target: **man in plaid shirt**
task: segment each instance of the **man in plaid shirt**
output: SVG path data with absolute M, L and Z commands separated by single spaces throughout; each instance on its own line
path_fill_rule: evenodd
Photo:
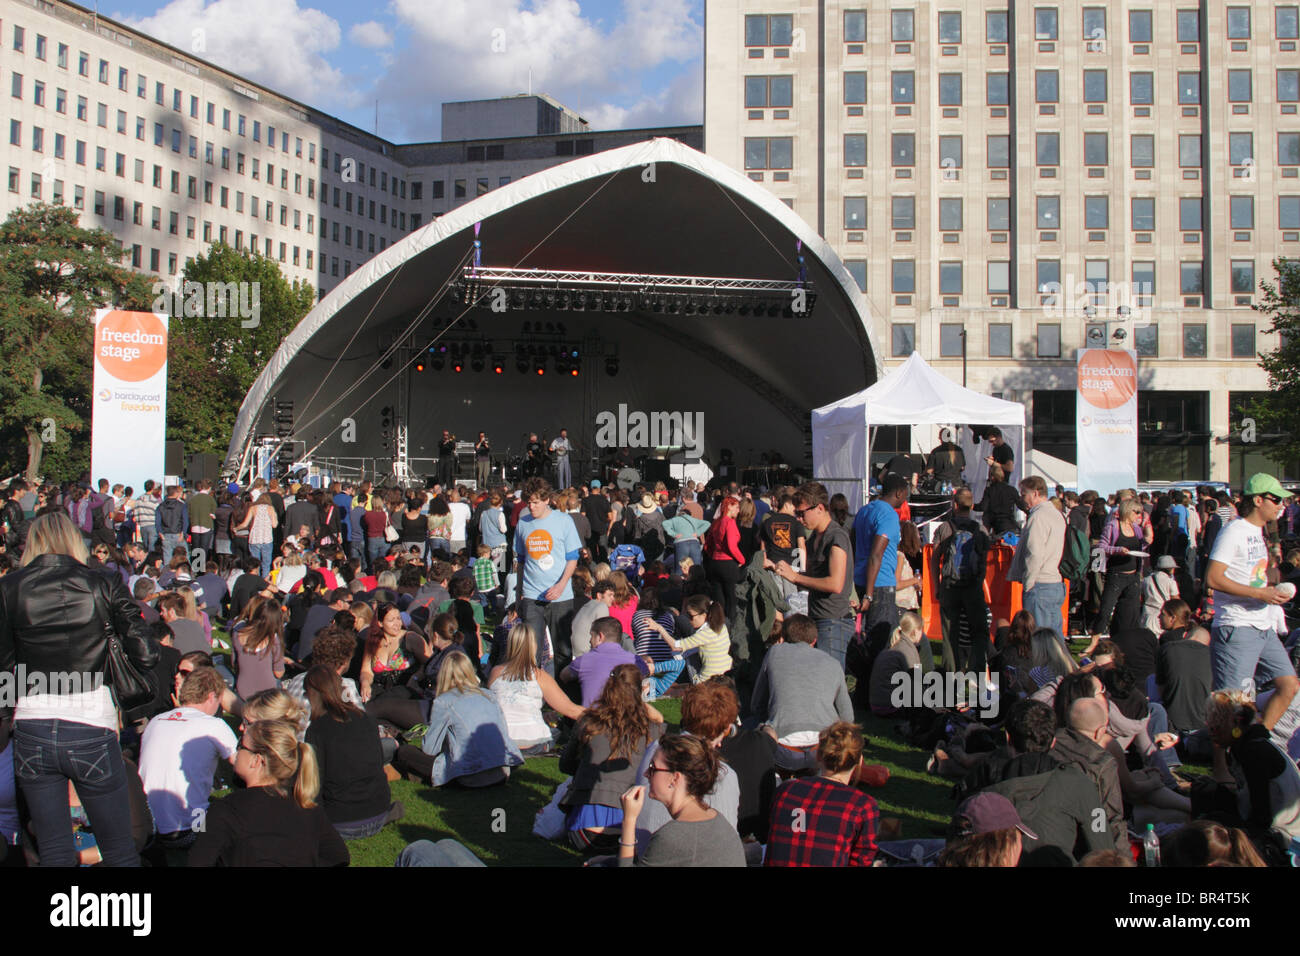
M 476 588 L 484 597 L 490 600 L 491 594 L 498 586 L 498 581 L 496 569 L 491 559 L 491 548 L 486 545 L 480 545 L 477 550 L 477 556 L 472 567 Z
M 827 866 L 871 866 L 877 852 L 876 835 L 880 821 L 876 801 L 851 783 L 862 761 L 863 737 L 855 724 L 841 721 L 820 732 L 817 755 L 822 775 L 790 780 L 777 790 L 771 815 L 771 826 L 764 865 L 804 867 Z

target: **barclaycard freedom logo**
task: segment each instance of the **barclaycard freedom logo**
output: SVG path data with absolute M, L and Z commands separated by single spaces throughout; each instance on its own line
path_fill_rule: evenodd
M 112 389 L 102 388 L 98 391 L 97 396 L 99 401 L 104 402 L 111 401 L 113 397 Z

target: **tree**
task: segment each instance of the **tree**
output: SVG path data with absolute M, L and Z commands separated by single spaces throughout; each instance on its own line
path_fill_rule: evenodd
M 46 437 L 55 439 L 51 457 L 66 478 L 82 472 L 88 463 L 88 420 L 94 311 L 109 305 L 138 309 L 147 303 L 147 288 L 141 278 L 120 265 L 122 254 L 119 241 L 105 230 L 80 228 L 76 211 L 63 206 L 36 203 L 13 212 L 0 229 L 0 396 L 7 420 L 5 431 L 26 445 L 25 475 L 34 481 L 41 472 Z
M 187 260 L 179 303 L 173 298 L 169 331 L 168 405 L 168 439 L 182 441 L 187 454 L 210 453 L 225 457 L 237 412 L 247 392 L 284 339 L 315 304 L 315 291 L 309 284 L 285 279 L 277 262 L 259 254 L 236 250 L 224 243 L 214 243 L 206 255 Z M 256 303 L 256 310 L 233 308 L 236 298 L 246 306 Z M 223 299 L 217 290 L 236 293 Z
M 1255 310 L 1266 316 L 1271 326 L 1264 331 L 1279 334 L 1279 345 L 1274 351 L 1260 354 L 1260 365 L 1268 373 L 1270 390 L 1261 398 L 1254 401 L 1248 410 L 1255 419 L 1255 431 L 1261 435 L 1272 433 L 1275 437 L 1269 449 L 1269 456 L 1280 462 L 1300 460 L 1300 430 L 1296 429 L 1297 411 L 1300 407 L 1300 262 L 1277 259 L 1273 264 L 1277 277 L 1277 285 L 1262 281 L 1263 300 L 1254 306 Z

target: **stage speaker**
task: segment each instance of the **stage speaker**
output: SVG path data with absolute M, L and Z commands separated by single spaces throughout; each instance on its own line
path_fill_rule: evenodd
M 186 481 L 191 484 L 201 479 L 206 479 L 215 482 L 219 475 L 221 461 L 218 456 L 207 453 L 201 453 L 190 456 L 188 467 L 185 474 Z
M 184 449 L 183 442 L 177 441 L 166 441 L 164 449 L 164 473 L 168 476 L 181 476 L 185 469 L 184 462 Z
M 661 481 L 667 483 L 670 476 L 670 464 L 667 460 L 646 458 L 642 470 L 643 481 L 649 483 Z

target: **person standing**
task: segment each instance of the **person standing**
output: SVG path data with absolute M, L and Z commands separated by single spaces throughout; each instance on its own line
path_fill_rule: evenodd
M 1008 483 L 1012 482 L 1015 464 L 1013 451 L 1005 442 L 1000 429 L 992 427 L 986 430 L 985 437 L 991 445 L 991 453 L 985 459 L 986 464 L 991 466 L 995 464 L 1001 467 Z
M 1272 475 L 1255 474 L 1246 482 L 1238 509 L 1238 517 L 1225 523 L 1215 538 L 1206 571 L 1206 585 L 1214 590 L 1215 612 L 1211 629 L 1211 662 L 1214 691 L 1246 691 L 1253 682 L 1274 681 L 1276 692 L 1270 697 L 1261 718 L 1269 730 L 1286 711 L 1300 684 L 1289 656 L 1274 632 L 1275 605 L 1284 604 L 1286 599 L 1269 582 L 1269 556 L 1263 528 L 1281 514 L 1285 502 L 1292 497 Z
M 156 513 L 157 527 L 162 540 L 162 551 L 165 564 L 169 564 L 177 547 L 181 547 L 185 542 L 185 533 L 188 523 L 188 512 L 182 496 L 182 487 L 174 484 L 166 489 L 166 498 L 158 507 Z
M 572 447 L 567 435 L 567 429 L 561 428 L 558 436 L 550 444 L 549 449 L 556 457 L 556 472 L 557 478 L 556 485 L 558 490 L 563 491 L 570 487 L 572 481 L 570 461 L 570 454 Z
M 962 487 L 954 494 L 952 518 L 937 527 L 933 551 L 933 580 L 937 582 L 943 637 L 942 663 L 945 671 L 983 671 L 989 655 L 989 609 L 984 597 L 985 572 L 989 538 L 973 517 L 973 495 L 969 488 Z M 969 661 L 961 652 L 958 640 L 959 621 L 964 616 L 971 641 Z
M 453 484 L 456 473 L 456 438 L 449 430 L 443 429 L 441 438 L 438 445 L 438 482 L 448 489 Z
M 521 619 L 531 627 L 538 643 L 537 663 L 554 677 L 557 657 L 561 668 L 572 658 L 569 634 L 573 604 L 572 578 L 581 550 L 576 527 L 567 514 L 553 511 L 550 506 L 551 486 L 544 479 L 534 477 L 525 482 L 523 493 L 527 511 L 521 514 L 515 531 L 514 552 L 516 556 L 518 612 Z M 554 657 L 544 639 L 548 628 L 555 648 Z
M 881 496 L 859 510 L 854 519 L 855 583 L 858 590 L 864 615 L 863 634 L 866 645 L 865 674 L 869 674 L 874 657 L 884 649 L 894 628 L 898 626 L 898 611 L 895 600 L 897 553 L 901 530 L 898 509 L 909 498 L 910 484 L 907 477 L 891 472 L 884 476 Z
M 1023 608 L 1031 614 L 1040 627 L 1051 628 L 1064 641 L 1061 609 L 1065 594 L 1065 587 L 1059 569 L 1065 542 L 1065 518 L 1049 501 L 1045 481 L 1039 476 L 1030 476 L 1019 483 L 1019 490 L 1029 512 L 1008 573 L 1008 580 L 1023 583 Z
M 592 480 L 591 485 L 591 493 L 582 501 L 582 509 L 588 520 L 592 536 L 588 543 L 593 560 L 604 560 L 609 544 L 609 534 L 613 524 L 613 512 L 600 480 Z
M 490 444 L 485 432 L 479 431 L 475 446 L 475 466 L 476 486 L 477 490 L 482 491 L 487 489 L 491 471 L 491 455 Z
M 192 547 L 202 550 L 201 562 L 205 565 L 209 556 L 214 555 L 215 541 L 215 515 L 217 504 L 211 492 L 212 484 L 207 478 L 198 480 L 196 487 L 196 493 L 192 495 L 188 503 L 189 519 L 188 521 Z
M 949 482 L 956 487 L 965 483 L 963 474 L 966 463 L 964 453 L 960 446 L 952 442 L 952 430 L 944 427 L 940 434 L 940 442 L 930 453 L 928 470 L 938 482 Z
M 135 522 L 140 540 L 147 551 L 152 551 L 158 538 L 156 527 L 156 512 L 160 502 L 157 493 L 157 486 L 151 478 L 145 482 L 144 493 L 137 498 L 134 515 Z
M 781 579 L 809 591 L 808 616 L 815 624 L 817 645 L 835 660 L 842 673 L 844 669 L 848 648 L 854 632 L 854 622 L 851 613 L 852 578 L 849 569 L 854 566 L 853 550 L 848 531 L 833 521 L 827 508 L 827 490 L 819 482 L 809 482 L 799 487 L 792 497 L 795 516 L 807 531 L 807 571 L 803 574 L 796 573 L 788 562 L 765 560 L 765 567 L 771 567 Z

